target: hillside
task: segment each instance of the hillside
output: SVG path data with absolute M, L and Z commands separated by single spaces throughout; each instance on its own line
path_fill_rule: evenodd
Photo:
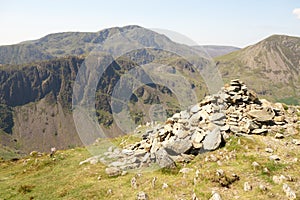
M 74 125 L 72 113 L 72 95 L 74 83 L 79 67 L 85 66 L 84 57 L 66 57 L 48 61 L 44 61 L 31 64 L 19 65 L 14 66 L 10 65 L 4 66 L 0 71 L 1 82 L 0 87 L 1 92 L 0 97 L 2 104 L 2 111 L 0 127 L 9 135 L 10 140 L 0 140 L 1 144 L 16 148 L 22 152 L 29 152 L 33 150 L 47 151 L 53 146 L 61 149 L 75 146 L 82 145 Z M 130 110 L 130 117 L 136 125 L 152 120 L 150 111 L 152 104 L 161 104 L 165 110 L 165 115 L 169 116 L 180 109 L 177 99 L 180 95 L 185 95 L 184 89 L 194 91 L 198 98 L 202 98 L 207 90 L 203 80 L 199 79 L 197 71 L 188 62 L 175 54 L 165 51 L 152 49 L 133 51 L 112 62 L 105 71 L 97 86 L 95 108 L 97 119 L 99 123 L 106 131 L 109 138 L 123 133 L 116 125 L 112 115 L 111 96 L 118 82 L 123 75 L 134 69 L 136 73 L 150 81 L 149 84 L 139 87 L 132 95 L 128 103 Z M 166 80 L 167 75 L 174 81 L 173 87 L 177 86 L 177 90 L 172 91 L 164 85 L 152 84 L 160 78 Z M 182 84 L 176 83 L 182 76 L 187 78 L 189 84 L 181 88 Z M 147 72 L 138 66 L 150 64 L 154 65 Z M 156 80 L 148 76 L 152 73 L 162 73 L 163 77 L 156 76 Z M 92 142 L 97 138 L 95 137 L 88 142 Z M 129 78 L 130 82 L 136 80 Z M 176 97 L 174 92 L 178 93 Z
M 260 99 L 239 80 L 233 80 L 217 94 L 205 98 L 200 102 L 187 110 L 175 114 L 157 129 L 158 124 L 138 127 L 134 133 L 112 139 L 99 139 L 92 145 L 82 148 L 77 148 L 66 150 L 59 150 L 52 154 L 33 152 L 28 156 L 20 160 L 0 161 L 0 198 L 7 199 L 143 199 L 231 199 L 296 199 L 300 196 L 299 165 L 299 152 L 300 144 L 299 125 L 300 107 L 286 106 L 279 103 L 273 103 Z M 209 136 L 211 128 L 220 127 L 222 142 L 217 138 Z M 196 142 L 193 136 L 198 131 L 205 131 L 203 145 L 199 146 L 201 139 Z M 218 144 L 215 149 L 205 150 L 206 140 L 212 140 L 212 144 Z M 193 148 L 186 149 L 185 137 L 193 139 Z M 150 158 L 154 166 L 138 165 L 140 157 L 147 158 L 140 162 L 147 164 Z M 162 167 L 160 162 L 167 162 L 177 157 L 176 163 Z M 159 153 L 162 149 L 166 149 L 165 159 L 160 160 Z M 171 150 L 183 150 L 184 153 L 174 155 Z M 185 120 L 187 115 L 198 116 L 198 118 L 192 117 Z M 216 106 L 220 108 L 219 112 L 213 111 Z M 193 131 L 193 126 L 199 126 L 197 131 Z M 147 157 L 153 151 L 155 156 Z M 160 138 L 159 142 L 154 142 L 155 138 Z M 123 162 L 124 155 L 129 160 Z M 245 122 L 250 122 L 251 126 L 247 126 Z M 249 131 L 244 131 L 244 127 L 248 127 Z M 156 162 L 161 168 L 155 167 Z M 101 151 L 103 154 L 94 154 Z M 189 132 L 183 136 L 184 131 Z
M 274 101 L 274 100 L 291 104 L 299 104 L 300 90 L 299 86 L 300 84 L 300 77 L 299 73 L 300 67 L 300 38 L 281 35 L 274 35 L 256 44 L 220 57 L 215 59 L 222 74 L 222 76 L 226 81 L 234 78 L 238 78 L 242 79 L 260 95 Z

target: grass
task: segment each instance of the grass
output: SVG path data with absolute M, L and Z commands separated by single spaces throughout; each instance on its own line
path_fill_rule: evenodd
M 299 176 L 300 166 L 296 163 L 282 161 L 278 163 L 269 160 L 268 155 L 263 151 L 267 144 L 262 140 L 263 136 L 253 136 L 253 138 L 235 137 L 231 137 L 224 147 L 215 151 L 199 155 L 189 164 L 178 163 L 176 169 L 160 169 L 155 171 L 141 172 L 142 176 L 137 176 L 137 171 L 129 173 L 125 176 L 113 177 L 109 177 L 104 173 L 106 166 L 100 163 L 93 165 L 87 164 L 79 165 L 79 162 L 91 156 L 88 150 L 84 148 L 78 148 L 62 151 L 58 151 L 52 159 L 47 155 L 43 155 L 39 157 L 28 157 L 15 161 L 2 161 L 0 164 L 0 199 L 118 199 L 135 199 L 138 192 L 143 191 L 147 193 L 151 199 L 190 199 L 194 191 L 199 199 L 210 199 L 212 189 L 218 191 L 221 195 L 223 199 L 233 199 L 238 196 L 242 199 L 284 199 L 285 196 L 280 185 L 276 185 L 272 180 L 272 175 L 290 175 L 294 177 Z M 113 139 L 110 143 L 123 146 L 138 140 L 137 136 L 128 135 Z M 300 159 L 300 156 L 292 150 L 283 146 L 277 149 L 277 154 L 283 158 L 287 154 L 293 155 Z M 253 185 L 253 190 L 248 192 L 243 192 L 243 184 L 247 181 Z M 136 175 L 138 184 L 137 189 L 131 188 L 130 180 Z M 294 182 L 287 183 L 299 193 L 299 179 Z M 217 177 L 216 172 L 219 168 L 225 172 L 226 177 L 221 179 Z M 193 170 L 184 176 L 179 171 L 183 167 L 191 168 Z M 214 155 L 222 164 L 212 161 L 205 161 L 207 157 Z M 263 184 L 267 186 L 268 190 L 263 192 L 258 189 L 258 184 Z M 231 181 L 231 174 L 238 174 L 239 180 Z M 255 161 L 261 165 L 258 169 L 254 169 L 251 164 Z M 156 185 L 153 189 L 151 185 L 153 177 L 157 177 Z M 194 183 L 195 171 L 199 169 L 199 176 Z M 263 173 L 263 168 L 268 168 L 271 173 Z M 163 183 L 167 183 L 169 187 L 162 190 Z M 100 140 L 99 144 L 104 144 Z

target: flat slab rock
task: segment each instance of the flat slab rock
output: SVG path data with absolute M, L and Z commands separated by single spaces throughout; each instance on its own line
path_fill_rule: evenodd
M 166 151 L 170 154 L 176 155 L 180 154 L 185 153 L 191 149 L 192 147 L 192 143 L 190 139 L 179 139 L 181 140 L 177 140 L 171 143 L 166 146 Z
M 220 130 L 220 128 L 218 127 L 213 130 L 214 131 L 209 131 L 206 136 L 204 140 L 203 141 L 203 146 L 204 150 L 209 150 L 209 151 L 217 149 L 220 145 L 222 141 L 222 136 Z
M 248 112 L 248 115 L 253 118 L 255 118 L 253 119 L 260 122 L 264 122 L 272 120 L 275 116 L 275 113 L 270 109 L 263 109 L 261 110 L 252 110 Z

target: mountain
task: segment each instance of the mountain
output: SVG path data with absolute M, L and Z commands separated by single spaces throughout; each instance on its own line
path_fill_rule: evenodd
M 108 64 L 99 80 L 94 94 L 96 99 L 94 107 L 97 121 L 108 134 L 107 137 L 117 136 L 123 132 L 117 125 L 113 116 L 114 108 L 112 96 L 118 85 L 123 89 L 132 86 L 129 84 L 144 81 L 145 85 L 139 85 L 130 95 L 128 116 L 136 125 L 153 120 L 154 116 L 158 115 L 152 105 L 158 104 L 164 108 L 163 116 L 170 116 L 183 106 L 187 106 L 204 96 L 208 90 L 203 79 L 198 77 L 200 72 L 210 61 L 200 56 L 201 52 L 184 45 L 178 44 L 172 41 L 165 36 L 137 26 L 126 26 L 128 27 L 107 29 L 96 33 L 70 33 L 52 34 L 38 40 L 25 42 L 17 45 L 0 47 L 1 51 L 6 53 L 2 54 L 0 72 L 0 92 L 1 116 L 0 128 L 9 136 L 0 141 L 1 144 L 16 148 L 22 152 L 29 152 L 33 150 L 47 151 L 54 146 L 60 149 L 81 145 L 83 144 L 77 133 L 72 114 L 72 101 L 80 103 L 82 96 L 78 95 L 78 99 L 73 99 L 73 90 L 74 84 L 78 84 L 77 79 L 81 81 L 82 90 L 89 82 L 95 82 L 93 75 L 98 74 L 103 64 Z M 73 50 L 79 47 L 85 50 L 81 55 L 74 55 Z M 93 142 L 100 135 L 96 135 L 89 139 L 89 143 Z M 88 69 L 84 74 L 78 75 L 79 69 Z M 88 35 L 94 39 L 88 40 L 84 38 Z M 91 75 L 85 76 L 88 70 L 92 71 Z M 39 49 L 41 53 L 36 54 L 34 49 Z M 192 98 L 185 98 L 193 94 L 197 95 Z M 57 54 L 58 49 L 65 52 Z M 8 49 L 18 49 L 12 52 Z M 128 72 L 131 76 L 127 77 Z M 92 66 L 90 69 L 86 66 Z
M 228 54 L 229 53 L 239 50 L 240 50 L 240 48 L 231 46 L 227 46 L 211 45 L 203 45 L 199 46 L 192 46 L 195 48 L 199 50 L 206 51 L 209 56 L 213 58 L 216 57 Z
M 300 38 L 282 35 L 273 35 L 253 45 L 226 55 L 215 58 L 215 60 L 222 75 L 225 81 L 230 79 L 239 78 L 245 81 L 250 86 L 260 95 L 266 98 L 274 101 L 275 100 L 291 104 L 299 104 L 300 90 Z
M 116 27 L 102 30 L 98 32 L 70 32 L 50 34 L 37 40 L 28 41 L 13 45 L 0 46 L 0 64 L 21 64 L 64 57 L 67 56 L 86 55 L 97 48 L 103 49 L 108 51 L 111 50 L 117 51 L 119 43 L 114 40 L 122 40 L 122 42 L 128 42 L 128 45 L 134 47 L 150 47 L 152 48 L 174 50 L 174 52 L 178 52 L 179 50 L 185 55 L 199 50 L 190 51 L 190 47 L 184 45 L 180 45 L 172 41 L 166 36 L 138 26 L 127 26 L 123 27 Z

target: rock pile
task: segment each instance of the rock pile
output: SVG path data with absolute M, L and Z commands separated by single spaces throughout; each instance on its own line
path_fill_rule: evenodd
M 118 168 L 125 170 L 149 166 L 152 163 L 156 163 L 161 167 L 171 167 L 175 166 L 175 162 L 184 161 L 188 162 L 193 156 L 206 151 L 211 151 L 220 147 L 225 141 L 229 134 L 243 135 L 250 134 L 264 134 L 278 129 L 286 128 L 290 119 L 286 117 L 284 108 L 282 104 L 278 103 L 273 104 L 265 100 L 259 100 L 257 96 L 253 91 L 249 90 L 243 82 L 237 79 L 230 82 L 230 84 L 226 85 L 216 94 L 210 96 L 206 96 L 204 100 L 188 109 L 175 114 L 166 120 L 165 124 L 157 124 L 150 127 L 146 131 L 142 133 L 142 140 L 123 149 L 112 149 L 104 154 L 106 157 L 98 157 L 102 161 L 116 159 L 108 164 L 109 167 Z

